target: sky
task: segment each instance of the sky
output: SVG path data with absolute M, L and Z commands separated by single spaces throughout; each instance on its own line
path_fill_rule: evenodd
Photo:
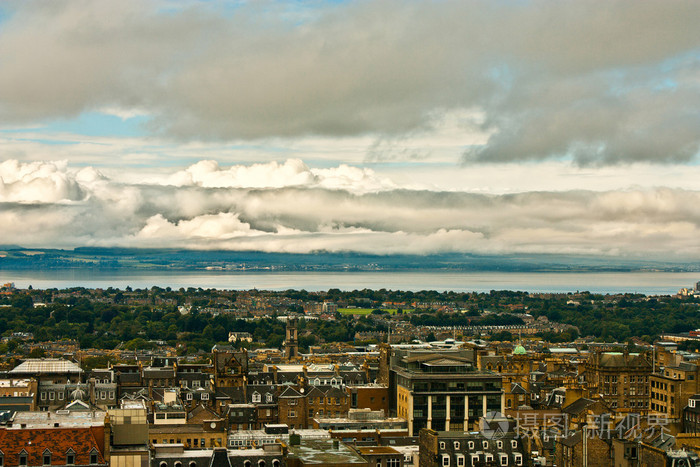
M 86 246 L 166 247 L 284 252 L 351 251 L 381 254 L 467 252 L 485 254 L 548 253 L 699 261 L 700 249 L 700 1 L 538 1 L 534 0 L 414 1 L 160 1 L 124 0 L 117 2 L 12 0 L 0 3 L 0 243 L 47 249 Z

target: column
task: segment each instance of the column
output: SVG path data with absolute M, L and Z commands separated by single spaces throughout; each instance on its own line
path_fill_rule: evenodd
M 413 436 L 414 411 L 413 406 L 414 406 L 413 395 L 409 392 L 408 399 L 408 420 L 409 436 Z
M 487 412 L 487 397 L 486 395 L 482 395 L 482 415 L 485 416 Z
M 500 412 L 503 413 L 504 413 L 505 407 L 505 392 L 502 392 L 501 395 L 501 403 Z M 513 407 L 513 409 L 517 409 L 517 402 L 515 403 L 516 407 Z
M 469 431 L 469 399 L 468 395 L 464 395 L 465 402 L 464 400 L 465 410 L 464 429 L 465 433 Z
M 430 429 L 432 428 L 432 396 L 428 396 L 428 400 L 427 405 L 428 403 L 427 423 L 427 428 Z
M 447 431 L 451 431 L 450 428 L 450 396 L 448 395 L 444 397 L 446 397 L 446 415 L 445 430 Z

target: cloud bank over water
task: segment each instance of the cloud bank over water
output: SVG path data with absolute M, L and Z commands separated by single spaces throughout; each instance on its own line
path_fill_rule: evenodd
M 3 227 L 3 243 L 40 247 L 111 246 L 246 250 L 277 252 L 349 251 L 382 254 L 402 253 L 423 254 L 445 252 L 582 254 L 677 259 L 700 259 L 700 191 L 665 188 L 643 188 L 620 191 L 597 191 L 581 190 L 500 194 L 485 194 L 408 189 L 379 178 L 370 170 L 342 166 L 313 170 L 297 159 L 282 163 L 221 167 L 207 160 L 147 182 L 129 184 L 108 178 L 93 168 L 74 169 L 64 163 L 22 163 L 11 160 L 0 163 L 0 221 Z

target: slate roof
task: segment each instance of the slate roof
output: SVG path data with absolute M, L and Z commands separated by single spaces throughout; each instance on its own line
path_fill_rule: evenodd
M 596 402 L 590 399 L 584 398 L 580 398 L 578 399 L 562 409 L 562 412 L 574 415 L 578 415 L 588 408 L 596 404 Z

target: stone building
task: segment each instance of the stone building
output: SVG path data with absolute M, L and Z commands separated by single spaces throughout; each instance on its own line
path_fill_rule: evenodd
M 645 412 L 649 409 L 650 405 L 649 383 L 652 372 L 652 365 L 646 355 L 641 353 L 631 353 L 626 352 L 595 352 L 584 365 L 583 380 L 591 393 L 602 394 L 604 400 L 609 407 L 618 411 Z
M 409 436 L 415 436 L 423 427 L 439 431 L 470 431 L 475 425 L 480 417 L 490 412 L 503 412 L 503 394 L 501 386 L 501 375 L 488 371 L 479 371 L 474 367 L 474 351 L 466 350 L 433 351 L 429 350 L 397 350 L 392 351 L 390 367 L 390 380 L 391 396 L 395 401 L 397 415 L 408 420 Z

